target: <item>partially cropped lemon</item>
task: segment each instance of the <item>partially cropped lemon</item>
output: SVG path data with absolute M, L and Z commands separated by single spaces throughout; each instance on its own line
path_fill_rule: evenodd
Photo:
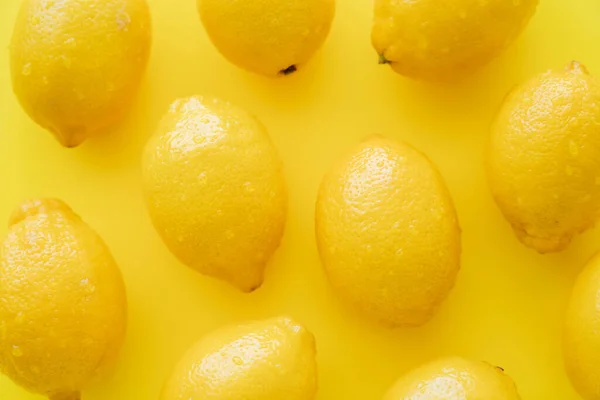
M 62 201 L 51 199 L 25 201 L 11 216 L 9 230 L 0 247 L 0 370 L 19 385 L 31 391 L 47 396 L 52 400 L 80 400 L 80 391 L 114 364 L 119 349 L 123 341 L 126 327 L 126 300 L 124 284 L 119 270 L 103 240 Z
M 143 184 L 150 215 L 156 228 L 171 251 L 185 264 L 207 275 L 225 280 L 244 291 L 252 291 L 262 284 L 266 264 L 280 244 L 285 224 L 287 200 L 281 161 L 276 149 L 263 125 L 249 113 L 227 102 L 212 98 L 192 97 L 174 101 L 155 134 L 148 142 L 143 160 Z
M 317 375 L 315 338 L 306 328 L 289 318 L 279 317 L 237 326 L 222 328 L 207 335 L 187 352 L 179 362 L 163 389 L 161 400 L 314 400 L 317 392 Z
M 491 365 L 485 362 L 468 360 L 456 357 L 451 357 L 432 362 L 415 369 L 396 382 L 384 398 L 384 400 L 520 400 L 515 384 L 504 372 L 502 368 Z
M 536 10 L 538 0 L 453 0 L 449 1 L 431 0 L 375 0 L 374 23 L 372 33 L 372 43 L 380 57 L 380 63 L 390 64 L 394 71 L 411 78 L 422 80 L 442 82 L 463 78 L 489 62 L 513 42 L 526 25 Z
M 600 400 L 600 305 L 598 301 L 600 294 L 600 253 L 592 258 L 578 278 L 573 289 L 566 316 L 563 345 L 566 369 L 572 383 L 583 399 L 588 400 Z
M 77 146 L 90 136 L 111 127 L 122 120 L 137 90 L 148 60 L 151 41 L 151 24 L 149 8 L 145 0 L 63 0 L 59 1 L 37 0 L 24 0 L 17 18 L 10 47 L 13 89 L 25 111 L 37 123 L 54 134 L 61 144 L 67 147 Z
M 267 76 L 288 75 L 302 67 L 323 44 L 329 32 L 335 12 L 335 0 L 197 0 L 200 16 L 206 30 L 214 45 L 229 61 L 246 70 Z
M 460 231 L 456 214 L 450 195 L 440 174 L 427 157 L 409 145 L 377 137 L 362 143 L 338 161 L 325 177 L 321 185 L 316 206 L 316 231 L 318 248 L 327 275 L 335 291 L 346 301 L 364 313 L 386 325 L 395 326 L 416 326 L 428 322 L 436 308 L 447 296 L 453 286 L 459 269 L 460 253 Z
M 600 84 L 578 63 L 572 62 L 565 69 L 551 71 L 537 76 L 514 89 L 505 100 L 493 125 L 487 153 L 487 167 L 490 186 L 497 204 L 513 228 L 520 241 L 541 253 L 561 251 L 567 247 L 573 237 L 591 227 L 600 216 Z

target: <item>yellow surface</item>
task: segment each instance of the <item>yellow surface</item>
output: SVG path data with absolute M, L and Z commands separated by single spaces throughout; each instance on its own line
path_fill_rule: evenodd
M 506 92 L 515 84 L 545 69 L 562 67 L 573 58 L 582 61 L 594 75 L 600 76 L 600 1 L 543 0 L 525 33 L 503 56 L 473 78 L 456 87 L 438 88 L 408 81 L 379 64 L 370 43 L 371 3 L 359 0 L 340 1 L 330 38 L 306 70 L 288 79 L 272 80 L 249 74 L 227 63 L 210 44 L 197 16 L 194 0 L 151 0 L 155 40 L 148 73 L 134 111 L 122 128 L 111 134 L 91 139 L 76 149 L 65 149 L 27 118 L 10 91 L 7 47 L 18 4 L 17 0 L 0 0 L 0 132 L 1 216 L 4 220 L 23 197 L 43 195 L 63 198 L 105 239 L 122 269 L 128 289 L 130 325 L 122 357 L 113 376 L 83 394 L 85 400 L 157 399 L 164 379 L 185 350 L 204 333 L 228 323 L 286 313 L 302 322 L 316 335 L 320 376 L 319 399 L 379 399 L 399 376 L 416 365 L 439 356 L 454 355 L 487 360 L 503 367 L 516 383 L 524 400 L 576 400 L 564 371 L 560 349 L 561 326 L 570 288 L 586 260 L 600 248 L 600 229 L 594 229 L 577 238 L 565 253 L 541 256 L 520 244 L 494 204 L 485 182 L 483 151 L 491 118 Z M 419 329 L 394 331 L 375 326 L 344 308 L 331 293 L 319 264 L 313 230 L 314 204 L 321 177 L 338 155 L 372 132 L 407 140 L 430 156 L 444 176 L 455 201 L 463 232 L 463 262 L 457 285 L 432 322 Z M 154 232 L 142 202 L 140 182 L 140 150 L 169 104 L 176 98 L 202 92 L 226 98 L 257 114 L 268 128 L 285 162 L 290 198 L 288 225 L 283 244 L 270 265 L 263 288 L 249 295 L 188 269 L 175 260 Z M 0 400 L 37 400 L 2 377 L 0 381 Z

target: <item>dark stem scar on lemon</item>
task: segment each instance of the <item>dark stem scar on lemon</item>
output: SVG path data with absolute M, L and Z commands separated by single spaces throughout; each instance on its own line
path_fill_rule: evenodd
M 379 54 L 379 58 L 378 63 L 381 64 L 390 64 L 391 62 L 390 60 L 386 59 L 383 53 L 381 54 Z
M 297 69 L 296 65 L 292 65 L 282 70 L 279 73 L 285 76 L 291 75 L 292 74 L 297 71 Z

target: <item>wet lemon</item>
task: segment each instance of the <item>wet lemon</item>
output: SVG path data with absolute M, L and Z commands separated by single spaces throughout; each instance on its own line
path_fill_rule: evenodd
M 0 247 L 0 338 L 0 370 L 18 384 L 31 391 L 47 396 L 52 400 L 79 400 L 81 390 L 113 364 L 124 338 L 126 326 L 126 300 L 124 286 L 120 272 L 108 249 L 100 237 L 61 201 L 52 199 L 26 201 L 11 217 L 9 230 Z
M 503 369 L 480 361 L 473 361 L 455 357 L 451 357 L 432 362 L 415 369 L 396 382 L 384 398 L 384 400 L 520 400 L 515 384 L 505 373 Z
M 143 161 L 143 182 L 147 205 L 155 227 L 171 251 L 185 264 L 205 274 L 227 281 L 244 291 L 252 291 L 262 284 L 266 264 L 280 244 L 285 224 L 287 200 L 281 161 L 277 151 L 263 125 L 247 112 L 227 102 L 212 98 L 192 97 L 175 101 L 147 145 Z
M 517 87 L 508 95 L 499 111 L 492 129 L 486 157 L 489 183 L 496 202 L 522 243 L 542 253 L 561 251 L 567 247 L 573 237 L 593 225 L 600 213 L 600 85 L 579 62 L 572 62 L 564 69 L 550 71 L 535 77 Z
M 288 318 L 280 317 L 236 326 L 223 328 L 207 335 L 187 352 L 177 365 L 164 388 L 161 400 L 283 400 L 314 400 L 317 392 L 317 374 L 315 340 L 312 334 L 301 325 Z
M 573 289 L 566 316 L 563 344 L 566 369 L 572 383 L 584 400 L 595 400 L 600 399 L 600 362 L 600 305 L 598 301 L 600 294 L 600 254 L 596 254 L 589 262 L 578 278 Z
M 364 142 L 336 162 L 324 178 L 320 188 L 316 209 L 316 231 L 318 248 L 327 275 L 335 291 L 346 301 L 367 315 L 387 325 L 396 326 L 414 326 L 423 324 L 431 318 L 436 308 L 447 296 L 454 283 L 459 269 L 460 253 L 460 231 L 454 206 L 444 182 L 436 168 L 423 154 L 406 144 L 377 137 Z
M 214 45 L 229 61 L 246 70 L 267 76 L 288 75 L 301 68 L 324 42 L 329 32 L 335 12 L 335 0 L 247 0 L 242 2 L 233 0 L 198 0 L 198 7 L 203 24 Z
M 151 41 L 151 24 L 149 8 L 145 0 L 65 0 L 59 1 L 37 0 L 23 0 L 15 25 L 10 48 L 13 89 L 25 111 L 37 123 L 54 134 L 61 144 L 67 147 L 77 146 L 91 135 L 105 130 L 121 121 L 130 105 L 139 85 L 148 60 Z
M 534 13 L 539 0 L 454 0 L 450 1 L 428 0 L 375 0 L 374 23 L 372 33 L 372 43 L 380 57 L 380 62 L 388 64 L 397 72 L 411 78 L 432 81 L 447 81 L 459 79 L 482 67 L 503 51 L 518 36 Z

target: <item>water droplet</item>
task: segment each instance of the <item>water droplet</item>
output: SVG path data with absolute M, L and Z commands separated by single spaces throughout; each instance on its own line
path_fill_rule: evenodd
M 36 375 L 40 373 L 41 371 L 39 367 L 35 365 L 31 365 L 33 366 L 30 366 L 30 371 L 34 374 Z
M 253 187 L 251 182 L 245 182 L 243 185 L 245 190 L 247 193 L 251 193 L 254 192 L 255 189 Z
M 570 140 L 569 143 L 569 151 L 572 156 L 577 156 L 579 152 L 579 149 L 575 142 L 572 140 Z
M 31 75 L 32 69 L 31 63 L 27 63 L 23 66 L 22 71 L 22 75 L 27 76 Z
M 63 55 L 61 58 L 63 65 L 68 69 L 70 69 L 72 65 L 72 62 L 70 58 Z
M 185 239 L 183 235 L 179 235 L 178 237 L 177 235 L 177 241 L 180 243 L 182 243 L 184 240 Z
M 75 48 L 77 47 L 77 43 L 75 38 L 70 38 L 66 40 L 65 40 L 64 44 L 71 48 Z
M 42 79 L 42 81 L 43 85 L 47 85 L 49 84 L 49 80 L 48 80 L 47 76 L 44 76 Z
M 19 346 L 13 346 L 12 353 L 13 356 L 18 358 L 23 356 L 23 352 L 20 348 Z
M 467 17 L 467 13 L 465 11 L 461 11 L 459 14 L 459 17 L 462 19 L 466 19 Z
M 227 230 L 226 232 L 225 230 L 225 237 L 229 240 L 233 239 L 235 236 L 235 235 L 231 230 Z
M 201 185 L 205 185 L 207 183 L 207 179 L 206 174 L 207 173 L 203 172 L 199 174 L 197 180 L 198 178 L 198 183 Z
M 591 195 L 589 194 L 585 195 L 581 200 L 581 202 L 586 203 L 590 201 L 591 199 Z
M 238 356 L 236 356 L 232 358 L 233 362 L 237 365 L 241 365 L 243 364 L 243 360 Z
M 600 185 L 600 177 L 596 177 L 595 179 L 595 183 L 596 185 Z

